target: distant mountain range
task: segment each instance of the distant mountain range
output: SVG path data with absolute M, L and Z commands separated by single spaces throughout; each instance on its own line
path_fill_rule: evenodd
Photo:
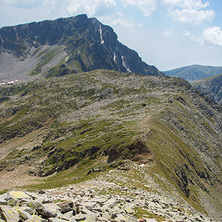
M 190 65 L 192 66 L 188 66 L 175 69 L 166 71 L 163 72 L 168 76 L 177 77 L 179 77 L 191 82 L 205 78 L 212 77 L 210 76 L 216 75 L 222 73 L 222 67 L 207 66 L 197 65 Z
M 192 85 L 194 86 L 200 91 L 206 95 L 207 95 L 216 101 L 220 103 L 222 103 L 222 74 L 218 74 L 220 75 L 217 75 L 207 78 L 193 82 Z
M 164 75 L 156 67 L 148 65 L 139 57 L 138 53 L 119 42 L 116 34 L 111 27 L 102 24 L 95 18 L 89 18 L 85 15 L 80 15 L 75 17 L 63 18 L 51 21 L 34 22 L 16 26 L 6 27 L 0 28 L 0 82 L 4 80 L 11 81 L 17 79 L 21 79 L 33 77 L 40 74 L 46 77 L 67 75 L 68 74 L 89 71 L 99 69 L 106 69 L 127 72 L 140 73 L 150 75 Z

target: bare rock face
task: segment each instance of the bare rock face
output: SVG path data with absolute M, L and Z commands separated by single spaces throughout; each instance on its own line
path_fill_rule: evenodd
M 147 75 L 164 75 L 156 67 L 148 65 L 140 59 L 137 53 L 119 42 L 116 34 L 111 27 L 104 25 L 94 18 L 89 18 L 85 15 L 79 15 L 79 16 L 67 18 L 62 18 L 52 21 L 35 22 L 27 24 L 11 27 L 4 27 L 0 29 L 0 74 L 1 72 L 0 80 L 19 80 L 27 78 L 32 79 L 37 75 L 41 73 L 48 77 L 55 76 L 62 76 L 74 73 L 94 70 L 97 69 L 105 69 L 146 74 Z

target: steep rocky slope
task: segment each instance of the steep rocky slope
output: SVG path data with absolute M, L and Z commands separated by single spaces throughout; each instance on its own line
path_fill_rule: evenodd
M 34 79 L 37 75 L 42 74 L 47 77 L 60 75 L 61 76 L 73 73 L 98 69 L 107 69 L 125 72 L 143 73 L 149 75 L 164 75 L 156 67 L 148 65 L 140 59 L 137 53 L 119 42 L 116 34 L 111 27 L 104 25 L 94 18 L 89 18 L 85 15 L 79 15 L 79 16 L 67 18 L 62 18 L 52 21 L 35 22 L 18 26 L 4 27 L 0 29 L 0 81 L 27 80 Z
M 166 71 L 163 72 L 168 76 L 177 77 L 179 77 L 191 82 L 193 81 L 202 79 L 216 75 L 220 73 L 222 73 L 222 67 L 210 66 L 194 65 L 190 65 L 192 66 L 188 66 L 175 69 Z
M 220 221 L 222 204 L 221 199 L 222 137 L 222 123 L 221 106 L 201 94 L 186 81 L 169 77 L 150 76 L 103 70 L 98 70 L 91 72 L 81 73 L 22 84 L 0 87 L 0 123 L 0 146 L 1 156 L 0 167 L 1 185 L 1 189 L 8 189 L 13 186 L 34 183 L 28 187 L 34 189 L 56 187 L 80 182 L 100 176 L 104 176 L 103 181 L 113 182 L 123 186 L 141 188 L 148 192 L 165 192 L 175 197 L 175 203 L 181 199 L 198 211 L 208 215 L 215 221 Z M 117 189 L 111 189 L 110 192 L 122 193 Z M 39 180 L 29 181 L 34 178 L 39 178 Z M 115 176 L 111 176 L 113 172 L 117 172 Z M 159 215 L 153 211 L 152 214 Z
M 210 97 L 219 103 L 222 103 L 222 74 L 218 74 L 220 75 L 216 75 L 209 78 L 198 80 L 200 81 L 195 81 L 191 84 L 195 87 L 200 91 L 206 95 Z

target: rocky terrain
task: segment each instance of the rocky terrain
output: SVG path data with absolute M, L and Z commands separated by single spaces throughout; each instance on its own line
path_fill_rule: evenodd
M 158 186 L 155 182 L 147 178 L 146 188 L 141 188 L 133 187 L 133 184 L 124 184 L 127 186 L 122 186 L 123 180 L 128 180 L 126 173 L 119 173 L 117 169 L 107 174 L 77 185 L 72 185 L 62 188 L 57 188 L 45 190 L 41 190 L 37 193 L 29 192 L 13 191 L 0 195 L 0 210 L 2 221 L 9 221 L 13 222 L 24 221 L 74 221 L 72 222 L 81 221 L 108 221 L 136 222 L 139 221 L 148 222 L 169 221 L 173 222 L 180 221 L 203 221 L 207 222 L 212 220 L 202 213 L 198 212 L 182 199 L 172 195 L 159 189 L 157 193 L 154 187 Z M 144 174 L 143 170 L 144 166 L 140 166 L 133 164 L 130 169 L 139 170 Z M 146 189 L 152 186 L 153 191 Z M 116 182 L 110 182 L 111 180 Z M 138 180 L 137 182 L 142 182 Z
M 119 42 L 116 34 L 111 27 L 102 24 L 95 18 L 89 18 L 85 15 L 79 15 L 79 16 L 67 18 L 61 18 L 56 20 L 50 21 L 35 22 L 16 26 L 6 27 L 0 28 L 0 84 L 6 84 L 17 80 L 21 82 L 34 80 L 42 77 L 61 76 L 67 75 L 71 73 L 75 73 L 99 69 L 104 69 L 115 70 L 123 72 L 128 72 L 141 73 L 149 75 L 164 75 L 156 67 L 148 65 L 139 57 L 137 53 Z
M 0 153 L 0 177 L 5 179 L 0 182 L 0 190 L 20 189 L 42 190 L 82 183 L 87 185 L 84 189 L 88 193 L 87 188 L 89 184 L 95 182 L 91 188 L 95 195 L 96 204 L 103 198 L 119 201 L 115 212 L 108 212 L 108 220 L 114 214 L 118 217 L 129 217 L 134 221 L 140 218 L 154 219 L 158 221 L 210 221 L 221 221 L 221 199 L 222 133 L 222 110 L 221 106 L 200 93 L 185 80 L 161 76 L 152 76 L 104 70 L 97 70 L 92 72 L 78 73 L 55 78 L 37 80 L 29 83 L 4 86 L 0 87 Z M 121 203 L 127 201 L 128 194 L 134 197 L 133 204 L 130 208 L 134 213 L 128 213 L 121 207 Z M 97 184 L 107 182 L 107 187 L 97 192 Z M 96 217 L 106 217 L 101 213 L 93 212 Z M 73 207 L 78 199 L 67 199 L 73 202 Z M 77 191 L 72 192 L 67 188 L 71 196 Z M 109 183 L 114 184 L 109 190 Z M 77 220 L 76 215 L 72 215 L 73 219 Z M 83 206 L 84 199 L 79 201 Z M 168 204 L 169 208 L 164 206 Z
M 211 98 L 215 100 L 216 102 L 221 103 L 222 103 L 222 74 L 218 74 L 220 75 L 216 75 L 209 78 L 198 80 L 200 81 L 195 81 L 191 84 L 195 87 L 200 91 Z
M 163 72 L 168 76 L 177 77 L 182 78 L 186 80 L 191 82 L 194 81 L 206 78 L 222 73 L 222 67 L 212 66 L 193 65 L 189 66 L 188 66 L 175 69 L 166 71 Z

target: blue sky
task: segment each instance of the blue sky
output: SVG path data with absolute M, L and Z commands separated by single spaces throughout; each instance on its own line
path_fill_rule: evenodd
M 0 27 L 20 24 L 37 21 L 73 16 L 84 13 L 91 17 L 96 17 L 104 24 L 112 26 L 117 34 L 121 42 L 131 48 L 137 51 L 144 61 L 155 66 L 162 71 L 184 66 L 195 64 L 218 66 L 222 66 L 222 0 L 127 0 L 0 0 Z

